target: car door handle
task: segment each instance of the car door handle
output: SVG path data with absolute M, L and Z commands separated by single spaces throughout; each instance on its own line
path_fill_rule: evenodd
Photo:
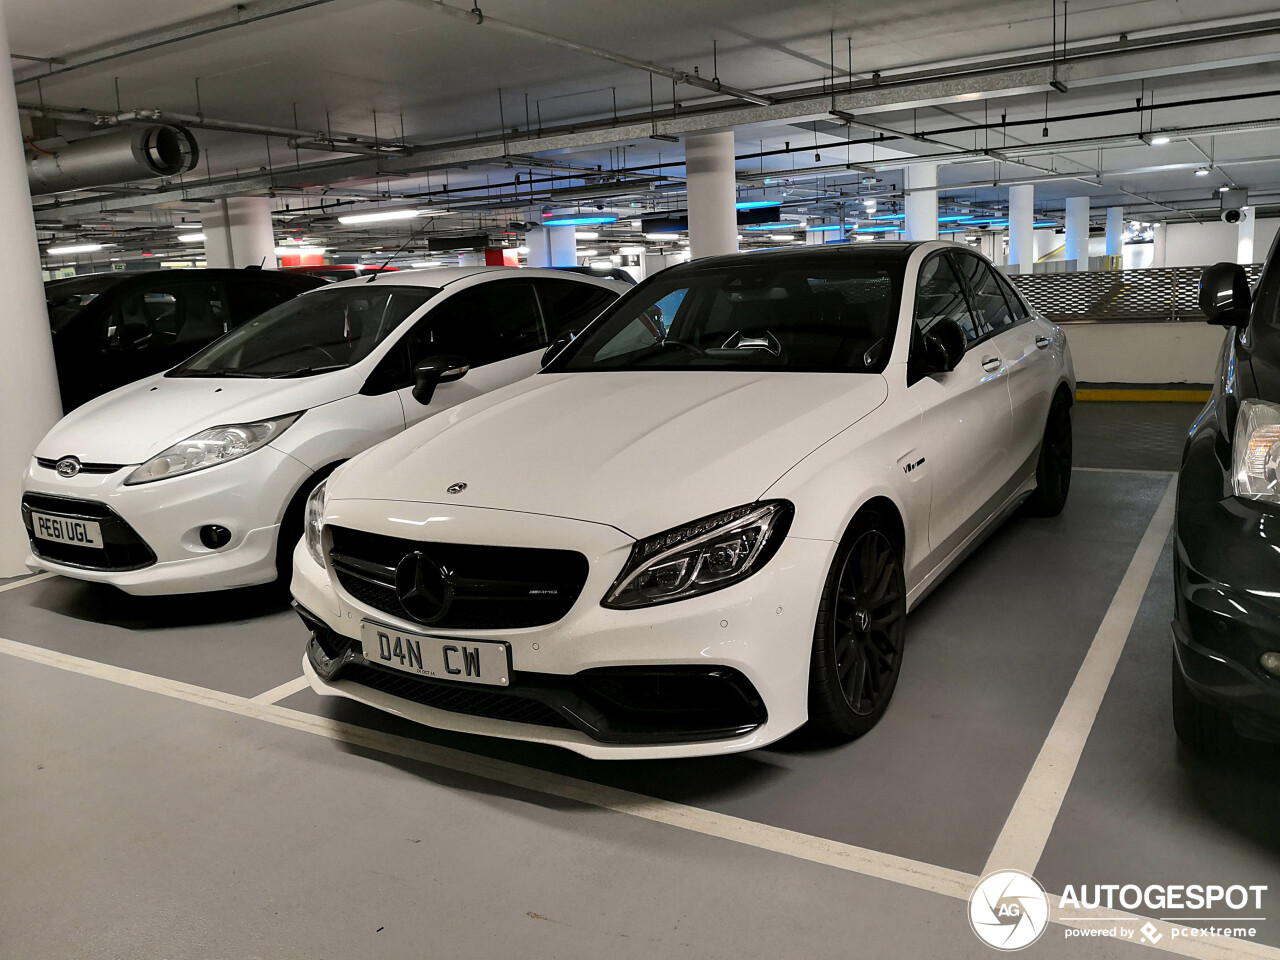
M 982 368 L 987 371 L 994 371 L 1000 367 L 1002 361 L 997 357 L 992 357 L 990 358 L 984 358 L 981 362 Z
M 1036 347 L 1039 349 L 1045 349 L 1052 345 L 1054 341 L 1052 337 L 1042 336 L 1037 336 L 1035 342 Z

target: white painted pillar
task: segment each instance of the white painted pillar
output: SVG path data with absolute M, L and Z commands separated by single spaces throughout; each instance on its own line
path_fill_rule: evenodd
M 906 217 L 905 224 L 906 239 L 910 241 L 937 240 L 937 163 L 907 164 L 904 169 L 904 186 L 906 190 L 904 205 Z
M 540 227 L 529 230 L 526 236 L 526 244 L 529 248 L 528 267 L 557 267 L 577 265 L 577 252 L 575 234 L 575 228 L 570 226 Z
M 1080 271 L 1088 271 L 1089 249 L 1089 225 L 1090 198 L 1085 196 L 1066 198 L 1066 242 L 1065 259 L 1074 264 L 1074 269 Z
M 1121 256 L 1123 251 L 1124 228 L 1123 207 L 1114 206 L 1107 208 L 1106 221 L 1106 244 L 1105 251 L 1107 256 Z
M 1237 256 L 1236 263 L 1243 265 L 1255 263 L 1254 250 L 1255 220 L 1253 209 L 1249 207 L 1242 208 L 1243 219 L 1238 222 Z
M 692 256 L 697 257 L 737 252 L 736 179 L 734 147 L 734 136 L 731 130 L 686 136 L 685 143 L 688 217 Z
M 1034 241 L 1034 184 L 1021 184 L 1009 187 L 1009 251 L 1008 260 L 1010 273 L 1031 273 L 1036 259 Z
M 261 265 L 263 269 L 275 269 L 277 265 L 273 223 L 271 217 L 271 199 L 266 197 L 231 197 L 214 202 L 201 219 L 206 263 L 209 268 L 241 268 Z
M 1153 228 L 1153 238 L 1152 267 L 1165 267 L 1167 263 L 1167 223 L 1158 221 Z
M 27 573 L 23 562 L 28 554 L 28 539 L 20 515 L 21 480 L 38 442 L 61 415 L 61 410 L 33 216 L 15 91 L 10 71 L 0 85 L 0 257 L 6 266 L 0 273 L 0 299 L 4 304 L 4 349 L 0 354 L 0 479 L 0 578 Z M 8 63 L 9 41 L 4 15 L 5 0 L 0 0 L 0 50 Z

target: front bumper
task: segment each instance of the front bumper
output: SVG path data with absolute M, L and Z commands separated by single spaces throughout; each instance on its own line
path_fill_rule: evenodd
M 128 487 L 123 482 L 133 469 L 132 465 L 110 474 L 83 474 L 66 479 L 32 461 L 24 478 L 23 493 L 38 499 L 42 512 L 72 516 L 86 504 L 107 511 L 137 539 L 139 555 L 150 555 L 147 561 L 127 569 L 110 569 L 106 559 L 41 555 L 40 542 L 33 539 L 26 566 L 33 571 L 47 571 L 77 579 L 111 584 L 129 593 L 141 595 L 200 592 L 267 583 L 277 578 L 276 550 L 279 527 L 286 505 L 310 475 L 309 469 L 295 458 L 268 446 L 237 460 L 186 475 Z M 210 549 L 200 541 L 200 528 L 213 523 L 231 530 L 231 541 L 220 549 Z M 45 506 L 57 499 L 65 502 L 62 510 Z
M 633 541 L 613 528 L 587 522 L 470 508 L 396 502 L 391 520 L 385 502 L 341 501 L 330 505 L 329 522 L 401 537 L 414 527 L 430 530 L 433 540 L 576 549 L 590 558 L 589 577 L 567 616 L 547 626 L 505 630 L 441 630 L 398 619 L 355 601 L 300 543 L 294 554 L 293 594 L 313 632 L 303 670 L 319 694 L 346 697 L 436 728 L 557 745 L 592 758 L 633 759 L 710 755 L 756 749 L 793 731 L 807 720 L 808 672 L 816 610 L 835 543 L 788 537 L 766 567 L 748 580 L 715 593 L 650 608 L 610 611 L 599 604 L 625 560 Z M 417 680 L 407 673 L 371 679 L 357 639 L 363 619 L 418 633 L 503 641 L 510 647 L 512 684 L 502 689 Z M 693 706 L 714 707 L 693 718 L 688 692 L 705 683 Z M 621 680 L 611 688 L 612 706 L 600 687 Z M 662 690 L 673 693 L 664 704 Z

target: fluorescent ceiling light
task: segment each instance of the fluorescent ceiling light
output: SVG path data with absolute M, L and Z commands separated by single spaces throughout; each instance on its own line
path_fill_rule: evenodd
M 52 246 L 46 249 L 46 253 L 54 255 L 71 255 L 96 252 L 102 250 L 105 245 L 96 243 L 85 243 L 60 246 Z
M 276 255 L 316 255 L 325 253 L 325 248 L 298 244 L 300 245 L 295 245 L 279 246 L 275 248 Z
M 634 256 L 641 255 L 645 253 L 646 248 L 642 246 L 623 246 L 619 248 L 619 253 L 623 255 Z
M 735 209 L 740 210 L 751 210 L 781 206 L 782 201 L 778 200 L 758 200 L 756 201 L 740 201 L 735 204 Z
M 1151 138 L 1148 142 L 1152 145 L 1158 146 L 1168 144 L 1171 138 L 1166 135 L 1158 135 Z
M 783 241 L 790 241 L 796 239 L 794 234 L 785 234 L 771 233 L 770 238 L 774 240 Z
M 517 247 L 516 251 L 518 255 L 527 255 L 530 251 L 530 247 L 522 245 Z
M 190 233 L 188 234 L 182 234 L 177 237 L 177 241 L 185 243 L 203 243 L 206 238 L 204 233 Z
M 592 216 L 554 216 L 541 222 L 543 226 L 585 226 L 615 223 L 619 218 L 615 215 L 596 215 Z
M 403 209 L 401 210 L 389 210 L 345 215 L 338 218 L 339 223 L 349 225 L 376 222 L 413 219 L 422 215 L 422 211 L 414 209 Z
M 600 235 L 598 232 L 592 231 L 575 231 L 575 240 L 588 241 L 593 241 L 598 239 Z
M 1195 176 L 1207 176 L 1210 172 L 1209 168 L 1205 167 L 1200 167 L 1195 170 Z
M 593 257 L 599 255 L 600 251 L 593 249 L 588 249 L 586 250 L 581 250 L 577 251 L 578 255 L 584 257 Z
M 673 230 L 672 232 L 656 233 L 648 233 L 644 234 L 646 239 L 658 241 L 673 241 L 679 238 Z

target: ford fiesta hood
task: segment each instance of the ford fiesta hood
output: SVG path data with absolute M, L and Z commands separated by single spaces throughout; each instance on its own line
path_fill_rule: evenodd
M 638 538 L 757 498 L 796 462 L 885 402 L 888 387 L 880 375 L 706 371 L 631 371 L 538 375 L 445 412 L 374 448 L 334 477 L 330 497 L 457 504 L 566 517 L 607 524 Z M 446 488 L 463 482 L 466 490 L 450 495 Z
M 351 394 L 360 388 L 361 376 L 345 370 L 333 373 L 295 380 L 232 378 L 169 378 L 159 374 L 107 393 L 74 410 L 53 427 L 36 449 L 36 456 L 54 459 L 73 455 L 85 463 L 140 464 L 175 443 L 213 426 L 258 421 L 297 412 Z

